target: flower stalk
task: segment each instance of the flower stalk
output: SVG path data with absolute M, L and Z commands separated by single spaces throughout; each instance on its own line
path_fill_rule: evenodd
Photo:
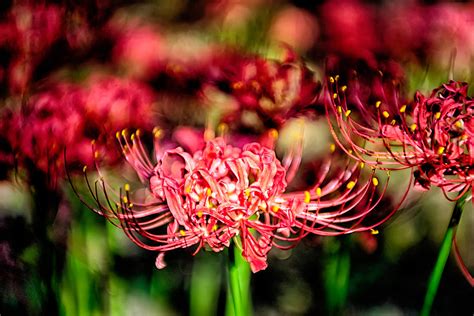
M 250 313 L 249 297 L 250 275 L 250 268 L 248 263 L 242 257 L 240 249 L 233 244 L 229 247 L 228 256 L 228 292 L 226 312 L 228 316 L 232 315 L 237 316 L 249 315 Z
M 424 301 L 420 315 L 422 316 L 426 316 L 430 315 L 431 309 L 438 290 L 441 278 L 448 258 L 450 253 L 456 229 L 461 217 L 467 194 L 465 194 L 457 200 L 451 217 L 449 225 L 445 233 L 437 259 L 429 280 L 428 286 Z

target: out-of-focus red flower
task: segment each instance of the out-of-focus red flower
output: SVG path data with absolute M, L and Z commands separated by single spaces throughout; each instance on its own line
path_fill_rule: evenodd
M 28 168 L 35 168 L 51 176 L 52 181 L 64 173 L 64 151 L 67 147 L 67 161 L 72 164 L 77 163 L 82 165 L 90 164 L 93 160 L 90 143 L 92 139 L 84 138 L 84 132 L 85 120 L 81 94 L 79 88 L 62 84 L 32 96 L 26 105 L 13 118 L 13 127 L 9 132 L 11 143 L 21 166 Z
M 380 44 L 375 33 L 375 9 L 369 5 L 364 4 L 356 0 L 348 0 L 346 1 L 329 1 L 320 7 L 321 13 L 321 24 L 327 26 L 322 30 L 323 42 L 324 48 L 331 54 L 340 54 L 347 57 L 355 58 L 364 60 L 370 65 L 374 67 L 376 62 L 374 54 Z
M 155 99 L 153 93 L 149 87 L 137 81 L 112 77 L 94 77 L 89 80 L 84 90 L 84 99 L 85 113 L 88 119 L 100 126 L 103 131 L 113 136 L 116 132 L 126 128 L 151 130 L 154 125 L 155 114 L 153 110 L 153 106 Z
M 293 7 L 290 6 L 281 10 L 274 18 L 270 31 L 270 36 L 273 40 L 285 43 L 289 45 L 298 51 L 307 51 L 315 44 L 319 36 L 319 28 L 315 16 L 304 10 Z
M 322 85 L 314 78 L 314 74 L 303 63 L 292 60 L 280 62 L 252 56 L 232 58 L 228 59 L 224 58 L 216 63 L 220 66 L 211 67 L 211 81 L 213 85 L 237 100 L 241 107 L 222 120 L 227 123 L 241 122 L 241 115 L 246 112 L 255 112 L 265 124 L 279 126 L 305 108 L 316 104 Z

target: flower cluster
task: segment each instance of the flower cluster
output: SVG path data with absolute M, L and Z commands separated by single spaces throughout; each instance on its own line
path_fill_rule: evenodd
M 468 87 L 466 83 L 451 81 L 435 89 L 427 98 L 418 91 L 411 103 L 401 104 L 398 98 L 377 100 L 373 106 L 375 110 L 372 119 L 363 121 L 355 119 L 349 104 L 345 86 L 339 88 L 333 79 L 333 97 L 329 105 L 336 115 L 339 129 L 340 143 L 351 156 L 364 162 L 383 169 L 415 168 L 414 175 L 416 184 L 422 188 L 428 189 L 432 185 L 442 188 L 445 193 L 458 192 L 461 197 L 472 185 L 474 172 L 472 168 L 473 156 L 473 123 L 474 101 L 467 96 Z M 381 150 L 378 145 L 384 145 Z
M 191 155 L 180 147 L 165 150 L 160 144 L 161 130 L 155 130 L 155 152 L 157 163 L 153 164 L 147 154 L 139 131 L 129 136 L 127 130 L 117 134 L 126 158 L 150 193 L 145 200 L 133 196 L 127 183 L 118 196 L 119 202 L 110 201 L 112 196 L 100 178 L 103 196 L 94 190 L 90 190 L 98 206 L 93 209 L 112 220 L 116 220 L 130 239 L 143 248 L 159 252 L 156 264 L 158 268 L 164 267 L 164 252 L 179 248 L 196 247 L 195 254 L 202 248 L 216 252 L 221 251 L 233 241 L 242 249 L 243 257 L 249 262 L 253 273 L 267 268 L 267 255 L 273 246 L 285 249 L 292 246 L 307 234 L 336 235 L 372 229 L 386 220 L 393 212 L 379 213 L 374 218 L 370 218 L 376 205 L 381 201 L 383 194 L 378 195 L 379 180 L 372 171 L 368 178 L 361 177 L 361 164 L 348 162 L 343 168 L 331 168 L 332 159 L 328 159 L 320 168 L 310 189 L 305 191 L 288 192 L 286 183 L 294 177 L 294 170 L 299 164 L 298 150 L 286 156 L 281 164 L 273 150 L 256 143 L 248 143 L 241 148 L 228 145 L 222 137 L 205 142 L 204 148 Z M 382 192 L 387 188 L 388 180 L 383 187 Z

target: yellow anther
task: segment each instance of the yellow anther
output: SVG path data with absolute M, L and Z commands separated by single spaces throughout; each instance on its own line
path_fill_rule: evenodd
M 274 139 L 277 139 L 279 135 L 278 131 L 275 129 L 270 129 L 269 132 L 269 136 Z
M 350 148 L 348 151 L 349 154 L 352 154 L 353 152 L 352 148 L 351 150 Z
M 468 139 L 468 135 L 467 134 L 463 134 L 461 137 L 461 141 L 462 139 L 463 141 L 467 139 Z
M 130 203 L 129 206 L 129 208 L 133 208 L 134 204 L 132 203 Z
M 198 218 L 201 218 L 203 215 L 202 211 L 198 211 L 197 214 Z
M 341 87 L 341 91 L 344 92 L 347 90 L 347 86 L 345 85 Z
M 85 173 L 87 169 L 87 165 L 84 165 L 83 170 L 84 174 Z
M 152 132 L 153 132 L 154 137 L 157 138 L 161 138 L 163 135 L 162 130 L 156 127 L 155 127 Z
M 121 132 L 122 137 L 126 137 L 127 135 L 127 130 L 125 129 L 124 128 Z
M 99 156 L 99 151 L 95 151 L 94 154 L 94 158 L 96 158 L 96 160 Z
M 331 153 L 335 152 L 336 148 L 336 145 L 334 144 L 330 144 L 330 149 Z
M 331 83 L 335 83 L 333 82 L 335 81 L 333 77 L 331 77 L 333 76 L 329 77 L 329 80 Z
M 408 106 L 404 105 L 400 108 L 399 112 L 400 110 L 400 113 L 404 113 L 406 111 L 406 107 Z
M 213 191 L 209 188 L 207 188 L 206 193 L 207 196 L 211 196 L 212 192 Z
M 350 189 L 354 188 L 354 187 L 356 183 L 355 181 L 351 181 L 347 183 L 346 188 L 350 190 Z
M 185 193 L 189 193 L 187 194 L 191 193 L 191 187 L 190 186 L 186 186 L 185 189 Z
M 91 145 L 95 145 L 96 140 L 94 139 L 92 140 L 91 141 Z
M 120 132 L 118 131 L 117 130 L 116 134 L 115 134 L 117 139 L 120 139 Z
M 340 115 L 342 112 L 342 107 L 341 106 L 337 106 L 337 110 Z
M 393 120 L 392 118 L 391 125 L 395 125 L 396 124 L 396 120 L 394 118 Z
M 385 118 L 387 118 L 391 115 L 386 111 L 383 111 L 382 114 Z
M 279 211 L 280 209 L 281 208 L 277 205 L 273 205 L 271 208 L 271 210 L 275 213 Z
M 376 235 L 379 234 L 379 231 L 375 229 L 372 229 L 370 230 L 372 235 Z
M 378 186 L 379 182 L 377 178 L 375 177 L 373 177 L 372 180 L 372 182 L 374 186 Z
M 360 168 L 363 169 L 365 167 L 365 163 L 363 162 L 360 163 Z
M 336 80 L 334 81 L 338 81 L 339 77 L 339 75 L 336 75 L 334 79 Z
M 249 189 L 245 189 L 243 192 L 246 197 L 249 197 L 250 195 L 250 190 Z
M 243 87 L 244 83 L 240 81 L 233 83 L 232 86 L 233 89 L 241 89 Z
M 221 136 L 226 134 L 228 130 L 229 129 L 227 124 L 225 123 L 220 123 L 217 127 L 218 134 L 221 135 Z
M 137 129 L 135 134 L 136 134 L 137 137 L 139 137 L 141 133 L 141 130 L 139 129 Z
M 346 110 L 348 111 L 345 111 L 344 115 L 347 117 L 351 114 L 351 110 Z
M 321 196 L 322 194 L 322 192 L 321 187 L 320 189 L 319 187 L 315 189 L 315 192 L 317 196 Z
M 441 113 L 440 112 L 436 112 L 438 113 L 435 113 L 435 119 L 439 119 L 441 117 Z
M 128 199 L 127 196 L 123 196 L 123 198 L 122 198 L 124 203 L 127 204 L 128 203 Z
M 213 224 L 212 231 L 217 231 L 218 227 L 216 223 L 214 226 Z
M 437 154 L 441 154 L 440 155 L 444 153 L 445 149 L 445 147 L 441 146 L 442 147 L 439 147 L 437 152 L 439 153 Z
M 184 236 L 182 237 L 186 236 L 186 232 L 184 230 L 180 230 L 179 232 L 181 236 Z
M 125 191 L 130 191 L 130 186 L 127 182 L 124 186 Z
M 135 138 L 135 135 L 136 134 L 132 133 L 130 139 L 131 137 L 132 142 Z
M 304 194 L 304 201 L 305 203 L 309 203 L 311 199 L 311 196 L 309 191 L 305 191 Z
M 410 126 L 410 130 L 413 132 L 416 130 L 417 126 L 417 125 L 418 124 L 414 123 Z
M 379 108 L 381 104 L 381 101 L 377 101 L 375 104 L 376 108 Z
M 335 93 L 333 95 L 333 99 L 337 99 L 338 95 L 339 94 Z
M 462 128 L 463 125 L 461 120 L 459 120 L 455 122 L 455 126 L 458 128 Z

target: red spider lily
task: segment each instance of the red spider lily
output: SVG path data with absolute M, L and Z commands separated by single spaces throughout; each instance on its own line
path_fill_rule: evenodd
M 392 94 L 392 99 L 386 94 L 384 99 L 376 101 L 374 105 L 374 119 L 368 125 L 352 118 L 345 86 L 339 88 L 336 80 L 332 79 L 331 85 L 333 94 L 331 99 L 330 106 L 336 114 L 338 127 L 343 139 L 350 145 L 345 149 L 347 153 L 364 162 L 383 169 L 392 169 L 415 168 L 414 173 L 416 184 L 426 189 L 433 185 L 440 187 L 447 197 L 447 192 L 459 192 L 460 197 L 472 186 L 474 172 L 472 168 L 474 157 L 473 143 L 474 121 L 472 117 L 474 110 L 474 102 L 467 95 L 468 87 L 466 83 L 451 81 L 434 90 L 429 97 L 424 97 L 421 93 L 417 92 L 413 103 L 409 105 L 400 105 L 396 94 Z M 385 150 L 368 148 L 367 144 L 373 146 L 384 144 Z M 361 139 L 365 141 L 365 145 L 360 145 L 356 139 Z M 346 146 L 340 140 L 339 145 Z
M 228 55 L 221 57 L 221 60 L 216 60 L 217 66 L 211 66 L 211 79 L 214 85 L 237 100 L 239 107 L 237 111 L 233 111 L 232 115 L 223 119 L 227 123 L 241 121 L 239 117 L 244 111 L 251 111 L 256 113 L 264 123 L 271 127 L 279 126 L 302 110 L 315 104 L 321 90 L 321 84 L 314 78 L 314 74 L 301 62 L 295 61 L 293 52 L 289 51 L 287 60 L 280 62 L 252 56 L 245 57 Z
M 273 246 L 286 249 L 308 234 L 335 235 L 371 229 L 385 221 L 393 212 L 384 215 L 367 224 L 367 219 L 381 199 L 375 192 L 380 180 L 372 173 L 368 179 L 359 176 L 362 169 L 358 163 L 349 163 L 333 177 L 329 176 L 332 163 L 330 157 L 321 167 L 311 190 L 286 193 L 287 182 L 293 180 L 301 158 L 301 145 L 297 146 L 280 162 L 273 151 L 256 143 L 249 143 L 240 148 L 227 145 L 223 138 L 217 138 L 206 142 L 204 148 L 191 155 L 180 148 L 165 150 L 161 147 L 159 139 L 161 131 L 155 130 L 155 145 L 156 165 L 151 162 L 142 143 L 139 130 L 129 137 L 125 131 L 118 135 L 125 157 L 150 192 L 145 202 L 139 202 L 132 196 L 128 183 L 118 195 L 119 203 L 114 203 L 103 179 L 97 180 L 93 186 L 85 173 L 89 189 L 98 206 L 95 211 L 111 219 L 115 219 L 130 239 L 143 248 L 159 252 L 156 263 L 158 268 L 164 267 L 163 253 L 174 249 L 196 247 L 195 254 L 202 248 L 218 252 L 229 246 L 232 239 L 242 248 L 243 257 L 249 262 L 253 273 L 267 268 L 267 255 Z

